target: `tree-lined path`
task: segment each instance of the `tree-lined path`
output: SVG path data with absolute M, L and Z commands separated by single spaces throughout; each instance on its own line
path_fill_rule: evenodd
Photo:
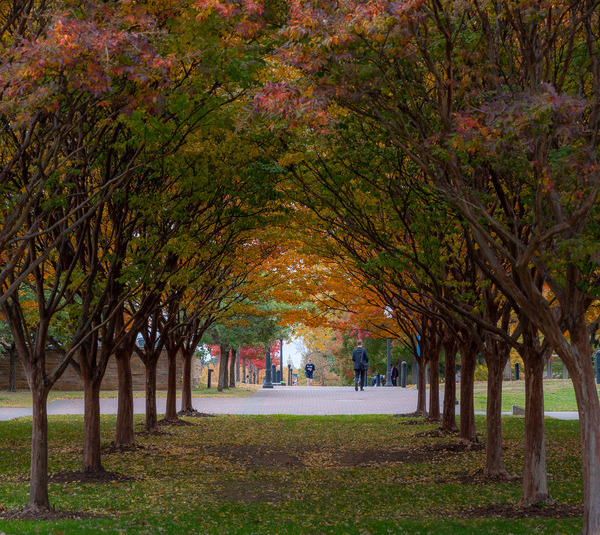
M 600 405 L 592 360 L 600 357 L 600 0 L 470 2 L 373 0 L 166 0 L 161 2 L 104 0 L 0 2 L 0 341 L 12 391 L 21 365 L 32 396 L 28 514 L 45 515 L 54 510 L 49 479 L 55 422 L 51 411 L 83 411 L 80 468 L 85 477 L 104 478 L 102 428 L 110 422 L 116 451 L 135 449 L 134 411 L 144 414 L 144 433 L 163 437 L 157 416 L 182 427 L 176 398 L 181 391 L 180 413 L 232 411 L 236 414 L 306 414 L 413 413 L 471 448 L 485 436 L 485 479 L 511 482 L 517 474 L 522 484 L 519 508 L 567 502 L 562 490 L 550 491 L 556 473 L 547 454 L 544 380 L 556 363 L 569 375 L 578 412 L 581 485 L 582 534 L 600 534 Z M 192 358 L 217 365 L 216 390 L 222 393 L 242 381 L 270 386 L 285 365 L 284 341 L 303 339 L 316 368 L 314 384 L 344 386 L 354 379 L 349 353 L 361 343 L 369 355 L 369 373 L 386 375 L 406 361 L 419 395 L 405 407 L 398 399 L 416 392 L 283 389 L 238 400 L 192 401 Z M 509 465 L 512 444 L 504 435 L 502 386 L 519 363 L 524 374 L 522 463 Z M 48 403 L 68 370 L 75 370 L 85 401 Z M 475 418 L 475 381 L 486 383 L 486 420 Z M 113 376 L 119 407 L 100 399 L 103 378 Z M 143 384 L 134 385 L 136 357 L 143 365 Z M 496 492 L 486 505 L 518 499 Z M 166 385 L 160 386 L 160 355 L 165 355 Z M 167 401 L 157 400 L 157 388 L 167 388 Z M 383 441 L 398 444 L 398 434 L 389 432 Z M 134 399 L 133 388 L 145 390 L 145 400 Z M 394 513 L 402 513 L 403 498 L 396 498 Z

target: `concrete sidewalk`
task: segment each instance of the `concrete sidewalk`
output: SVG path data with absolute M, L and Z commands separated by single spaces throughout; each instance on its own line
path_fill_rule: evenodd
M 408 414 L 415 411 L 417 403 L 417 390 L 411 388 L 387 387 L 368 387 L 363 391 L 356 392 L 353 387 L 299 387 L 275 387 L 271 389 L 259 389 L 251 397 L 198 397 L 193 399 L 193 405 L 196 411 L 213 414 L 252 415 L 271 415 L 278 414 L 301 415 L 349 415 L 372 414 Z M 48 415 L 70 415 L 83 414 L 84 410 L 83 398 L 74 400 L 56 400 L 48 404 Z M 32 412 L 30 408 L 0 408 L 0 421 L 23 417 L 31 416 Z M 100 399 L 100 409 L 102 414 L 117 414 L 117 399 Z M 134 413 L 145 414 L 145 398 L 134 398 Z M 546 416 L 564 419 L 578 419 L 578 414 L 574 413 L 546 413 Z M 166 398 L 157 398 L 157 407 L 159 414 L 165 414 Z M 180 407 L 178 399 L 178 411 Z

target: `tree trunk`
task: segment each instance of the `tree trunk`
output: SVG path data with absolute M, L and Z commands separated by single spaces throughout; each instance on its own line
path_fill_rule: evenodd
M 427 414 L 426 405 L 426 364 L 425 360 L 421 357 L 421 363 L 418 364 L 418 393 L 416 414 L 420 416 L 424 416 Z
M 548 490 L 546 467 L 545 428 L 544 415 L 543 382 L 545 355 L 540 342 L 540 335 L 537 327 L 532 323 L 528 317 L 521 315 L 520 320 L 522 327 L 524 342 L 521 347 L 521 355 L 523 359 L 525 368 L 525 393 L 526 397 L 523 484 L 523 490 L 521 504 L 530 505 L 539 502 L 552 503 Z
M 127 448 L 135 445 L 134 425 L 133 394 L 133 390 L 131 368 L 131 351 L 127 348 L 116 348 L 115 355 L 117 365 L 118 381 L 118 405 L 115 439 L 112 446 L 119 448 Z
M 29 487 L 30 491 L 27 509 L 33 511 L 48 510 L 50 506 L 48 490 L 48 433 L 47 400 L 48 394 L 55 381 L 64 371 L 70 360 L 70 356 L 64 355 L 59 359 L 59 363 L 50 374 L 46 374 L 46 349 L 48 325 L 49 315 L 44 319 L 40 318 L 33 339 L 29 339 L 23 327 L 22 318 L 22 310 L 14 294 L 10 302 L 6 301 L 2 304 L 2 313 L 9 325 L 18 354 L 25 371 L 32 398 L 31 459 Z
M 241 379 L 240 376 L 240 359 L 239 354 L 236 350 L 235 356 L 236 354 L 235 363 L 235 378 L 237 383 L 239 383 Z
M 219 372 L 217 389 L 220 393 L 224 388 L 228 388 L 228 371 L 229 353 L 229 349 L 225 346 L 220 346 Z
M 439 370 L 440 352 L 441 348 L 437 336 L 435 342 L 430 346 L 431 350 L 430 357 L 430 390 L 429 419 L 437 421 L 440 419 L 439 385 Z
M 42 370 L 34 369 L 28 378 L 32 396 L 32 418 L 31 459 L 30 484 L 30 492 L 28 509 L 35 510 L 50 509 L 48 490 L 48 432 L 47 409 L 47 398 L 49 389 L 45 387 Z
M 444 397 L 442 423 L 441 426 L 442 430 L 453 433 L 458 430 L 456 422 L 456 341 L 453 334 L 449 333 L 444 339 L 445 367 L 445 378 Z
M 194 410 L 192 404 L 191 379 L 192 357 L 192 352 L 184 351 L 182 355 L 183 376 L 182 383 L 182 394 L 181 411 L 186 412 L 193 412 Z
M 235 388 L 236 386 L 236 379 L 235 375 L 236 367 L 237 356 L 237 352 L 234 348 L 231 351 L 231 356 L 229 372 L 229 387 L 231 388 Z
M 523 479 L 523 492 L 520 504 L 524 506 L 532 505 L 540 502 L 547 503 L 553 503 L 548 491 L 546 461 L 543 384 L 543 375 L 545 367 L 545 360 L 540 352 L 530 351 L 528 358 L 524 358 L 525 374 L 525 397 L 526 401 L 525 414 L 525 433 Z
M 476 359 L 475 355 L 477 344 L 468 339 L 461 347 L 461 367 L 460 410 L 460 438 L 467 443 L 474 443 L 477 441 L 474 414 L 474 375 Z
M 178 352 L 176 348 L 169 347 L 167 350 L 168 368 L 167 391 L 165 418 L 167 420 L 173 421 L 178 420 L 177 409 L 176 411 L 177 388 L 177 354 Z
M 569 371 L 572 378 L 578 405 L 582 451 L 584 505 L 583 534 L 588 535 L 600 533 L 600 487 L 599 483 L 600 477 L 600 410 L 591 359 L 585 358 L 580 361 L 582 365 L 575 368 L 570 366 Z
M 145 431 L 150 432 L 156 431 L 158 427 L 157 418 L 156 389 L 156 379 L 157 359 L 151 359 L 146 365 L 146 393 L 146 404 L 145 427 Z
M 570 335 L 570 344 L 562 337 L 562 332 L 558 332 L 541 322 L 537 327 L 547 327 L 547 331 L 541 331 L 552 341 L 552 348 L 567 367 L 572 380 L 577 401 L 579 420 L 582 462 L 584 509 L 582 535 L 597 535 L 600 531 L 600 406 L 595 379 L 595 370 L 593 369 L 589 336 L 583 311 L 572 310 L 567 329 Z
M 508 479 L 510 475 L 506 469 L 503 462 L 502 443 L 502 416 L 501 412 L 503 376 L 505 360 L 496 355 L 488 355 L 487 408 L 486 427 L 487 431 L 486 450 L 486 466 L 484 472 L 485 477 Z
M 100 388 L 108 360 L 107 354 L 98 358 L 98 346 L 96 338 L 92 338 L 81 345 L 78 351 L 79 356 L 78 360 L 80 376 L 83 382 L 84 396 L 84 422 L 82 471 L 88 473 L 99 472 L 103 471 L 101 463 L 100 438 Z M 108 350 L 108 345 L 104 344 L 103 350 Z
M 101 381 L 95 377 L 90 378 L 84 378 L 84 423 L 83 446 L 83 460 L 82 471 L 88 473 L 103 471 L 101 460 L 100 419 L 100 387 Z

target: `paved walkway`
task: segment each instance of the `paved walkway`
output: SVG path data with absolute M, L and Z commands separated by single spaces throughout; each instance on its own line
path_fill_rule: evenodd
M 371 414 L 407 414 L 415 411 L 417 403 L 417 389 L 393 387 L 368 387 L 363 391 L 356 392 L 353 387 L 299 387 L 276 387 L 272 389 L 259 389 L 251 397 L 202 397 L 194 398 L 193 407 L 200 412 L 215 414 L 254 415 L 287 414 L 296 415 L 348 415 Z M 48 415 L 83 414 L 83 398 L 74 400 L 58 400 L 48 403 Z M 31 415 L 31 408 L 0 408 L 0 420 L 7 420 Z M 101 414 L 115 414 L 117 410 L 117 399 L 101 399 Z M 145 398 L 134 398 L 134 413 L 139 414 L 145 413 Z M 577 419 L 577 413 L 554 413 L 546 412 L 546 416 L 564 419 Z M 165 413 L 166 398 L 157 398 L 158 413 Z
M 408 389 L 388 387 L 368 387 L 363 391 L 355 391 L 353 387 L 299 387 L 280 387 L 258 390 L 253 396 L 246 398 L 235 414 L 285 414 L 308 415 L 347 415 L 370 414 L 404 414 L 414 412 L 417 404 L 417 389 Z

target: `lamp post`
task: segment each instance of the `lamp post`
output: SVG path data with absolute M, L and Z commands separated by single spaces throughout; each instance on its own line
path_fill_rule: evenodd
M 386 382 L 385 386 L 393 387 L 391 376 L 391 338 L 388 337 L 386 340 L 387 365 L 386 376 Z M 389 306 L 384 306 L 384 314 L 386 318 L 391 319 L 394 317 L 394 309 Z
M 292 367 L 293 363 L 291 357 L 288 357 L 287 363 L 288 373 L 287 382 L 288 386 L 291 386 L 292 384 Z
M 285 383 L 284 375 L 283 354 L 283 339 L 280 339 L 280 383 Z
M 273 385 L 271 379 L 271 362 L 270 347 L 266 347 L 266 354 L 265 377 L 263 385 L 263 388 L 273 388 Z

